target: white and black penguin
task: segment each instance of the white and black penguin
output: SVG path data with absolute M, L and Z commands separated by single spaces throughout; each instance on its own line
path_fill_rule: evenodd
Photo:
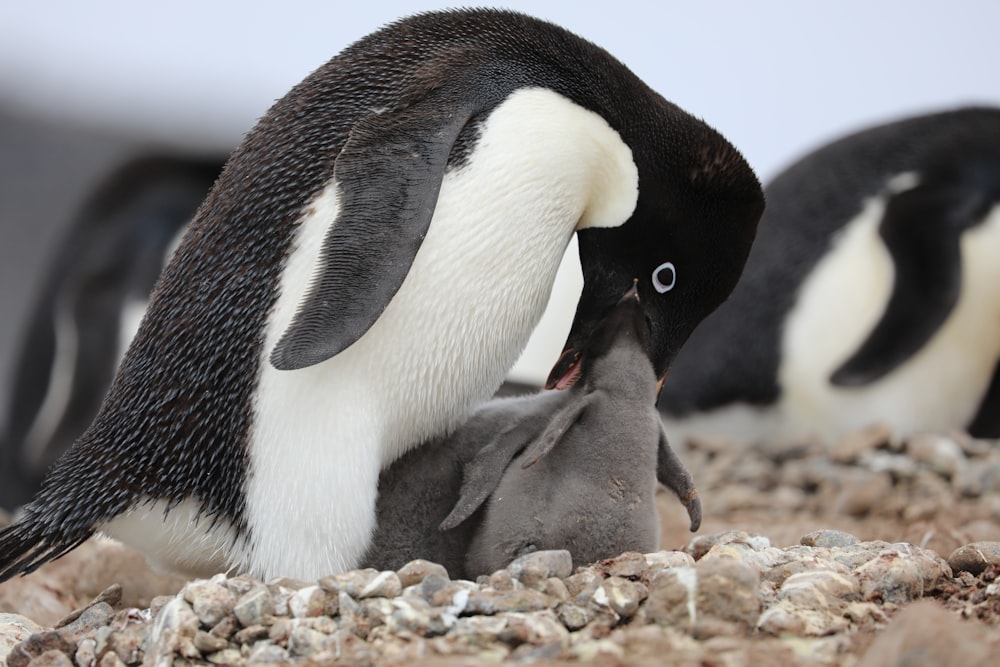
M 358 564 L 373 533 L 378 474 L 404 452 L 454 427 L 499 387 L 543 312 L 563 250 L 577 232 L 585 284 L 564 352 L 553 370 L 549 384 L 562 385 L 579 365 L 578 349 L 635 278 L 651 328 L 654 368 L 661 376 L 693 328 L 730 293 L 743 268 L 764 203 L 758 180 L 738 152 L 717 132 L 657 95 L 607 52 L 554 25 L 503 10 L 465 10 L 415 15 L 358 40 L 276 102 L 231 157 L 155 286 L 147 313 L 92 426 L 56 464 L 19 521 L 0 535 L 0 578 L 27 571 L 70 550 L 98 530 L 140 547 L 162 565 L 197 575 L 232 569 L 267 579 L 277 575 L 311 579 Z
M 5 422 L 0 442 L 0 506 L 12 510 L 30 500 L 39 489 L 47 470 L 91 424 L 119 363 L 138 326 L 157 276 L 221 169 L 223 161 L 149 153 L 127 159 L 102 180 L 75 215 L 51 259 L 25 324 L 12 375 Z
M 729 299 L 696 330 L 673 365 L 660 402 L 671 438 L 703 434 L 756 439 L 818 436 L 830 441 L 877 422 L 891 427 L 896 435 L 965 428 L 980 437 L 1000 437 L 1000 144 L 1000 108 L 965 108 L 906 119 L 858 132 L 816 150 L 781 173 L 765 189 L 768 204 L 743 276 Z

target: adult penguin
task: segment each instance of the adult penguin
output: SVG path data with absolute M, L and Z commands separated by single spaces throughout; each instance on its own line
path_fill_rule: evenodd
M 10 396 L 0 447 L 0 506 L 12 510 L 30 500 L 40 487 L 46 471 L 91 424 L 127 346 L 135 332 L 157 276 L 222 167 L 222 161 L 148 153 L 128 159 L 103 180 L 76 214 L 47 268 L 29 316 L 10 381 Z
M 392 24 L 351 45 L 277 102 L 235 151 L 154 289 L 148 311 L 93 424 L 56 465 L 20 521 L 0 535 L 0 577 L 28 571 L 70 550 L 98 529 L 140 547 L 166 567 L 201 575 L 231 568 L 265 578 L 281 575 L 309 579 L 352 567 L 362 558 L 372 533 L 379 471 L 405 452 L 452 428 L 501 384 L 543 311 L 564 247 L 577 231 L 585 284 L 565 348 L 548 383 L 565 387 L 579 364 L 579 346 L 635 279 L 651 327 L 655 369 L 661 376 L 695 325 L 730 293 L 746 260 L 763 204 L 759 182 L 737 151 L 718 133 L 653 92 L 607 52 L 554 25 L 504 10 L 464 10 L 421 14 Z
M 1000 223 L 1000 108 L 963 108 L 905 119 L 866 129 L 833 142 L 803 157 L 774 179 L 765 190 L 768 204 L 743 276 L 728 301 L 702 323 L 674 363 L 660 400 L 671 436 L 717 435 L 759 439 L 787 438 L 810 433 L 832 441 L 862 427 L 881 422 L 901 437 L 916 432 L 967 428 L 974 436 L 1000 438 Z

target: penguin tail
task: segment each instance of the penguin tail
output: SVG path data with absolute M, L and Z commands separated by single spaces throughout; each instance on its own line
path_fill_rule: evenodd
M 40 522 L 34 521 L 28 516 L 0 532 L 0 582 L 6 581 L 17 575 L 27 575 L 43 565 L 58 558 L 79 546 L 92 535 L 92 530 L 73 539 L 67 540 L 64 536 L 55 534 Z

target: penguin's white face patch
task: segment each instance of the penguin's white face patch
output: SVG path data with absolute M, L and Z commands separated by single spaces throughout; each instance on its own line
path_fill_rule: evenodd
M 656 291 L 662 294 L 670 291 L 676 286 L 677 274 L 675 265 L 671 262 L 664 262 L 654 269 L 652 276 L 652 283 Z
M 598 114 L 582 107 L 554 91 L 543 88 L 524 88 L 514 92 L 492 112 L 486 121 L 479 141 L 469 157 L 470 166 L 485 157 L 484 153 L 508 154 L 514 163 L 521 165 L 538 165 L 532 171 L 541 183 L 560 181 L 562 186 L 574 190 L 574 206 L 578 206 L 576 229 L 614 227 L 624 224 L 633 213 L 638 199 L 638 169 L 633 160 L 631 150 L 612 127 Z

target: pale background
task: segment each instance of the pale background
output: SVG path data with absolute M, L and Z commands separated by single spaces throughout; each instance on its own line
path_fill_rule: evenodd
M 7 376 L 27 305 L 56 237 L 91 186 L 116 163 L 142 146 L 165 146 L 200 152 L 228 151 L 277 97 L 351 41 L 404 14 L 467 3 L 368 2 L 355 3 L 290 0 L 274 3 L 192 0 L 157 3 L 95 1 L 30 3 L 0 0 L 0 379 Z M 508 2 L 503 5 L 554 21 L 607 48 L 664 96 L 712 124 L 738 146 L 763 180 L 812 147 L 845 132 L 892 118 L 971 103 L 1000 105 L 1000 0 L 783 2 L 687 1 L 582 3 L 574 2 Z M 558 300 L 564 306 L 549 321 L 539 347 L 518 368 L 521 379 L 542 376 L 557 354 L 575 302 L 573 270 L 568 272 Z M 7 387 L 0 384 L 0 406 L 5 405 Z

